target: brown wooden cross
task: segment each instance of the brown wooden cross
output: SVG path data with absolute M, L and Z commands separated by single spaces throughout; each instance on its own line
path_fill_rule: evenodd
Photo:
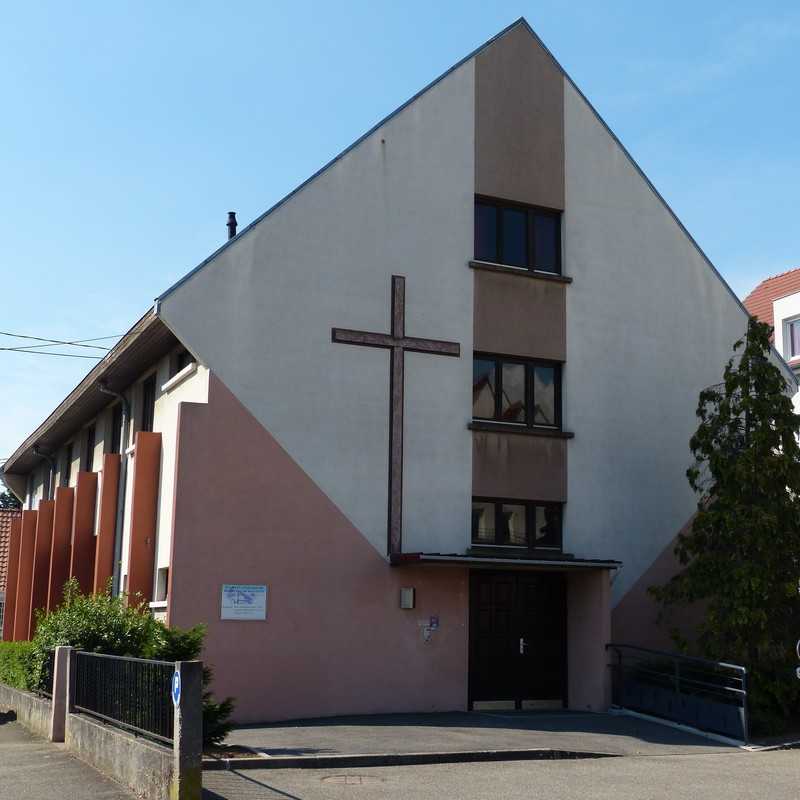
M 388 534 L 388 551 L 390 555 L 401 552 L 402 537 L 403 431 L 404 396 L 404 355 L 406 351 L 458 357 L 460 353 L 460 344 L 451 342 L 405 336 L 405 276 L 392 276 L 391 319 L 391 334 L 377 333 L 338 328 L 332 328 L 332 342 L 390 349 L 389 465 Z

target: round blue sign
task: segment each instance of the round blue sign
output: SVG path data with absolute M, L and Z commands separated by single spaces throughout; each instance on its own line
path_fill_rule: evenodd
M 181 680 L 179 671 L 177 670 L 173 673 L 172 681 L 171 694 L 173 703 L 176 707 L 179 705 L 181 693 Z

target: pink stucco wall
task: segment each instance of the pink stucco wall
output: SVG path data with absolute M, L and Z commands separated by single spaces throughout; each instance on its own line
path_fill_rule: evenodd
M 179 626 L 208 623 L 205 659 L 216 671 L 214 692 L 236 697 L 238 722 L 356 713 L 466 709 L 467 702 L 468 626 L 468 571 L 464 568 L 390 567 L 309 477 L 214 375 L 210 376 L 209 403 L 180 405 L 170 583 L 169 622 Z M 267 621 L 220 621 L 222 583 L 267 584 L 269 593 Z M 416 609 L 399 609 L 399 592 L 402 585 L 416 588 Z M 422 624 L 436 614 L 441 626 L 424 642 Z
M 670 632 L 676 628 L 691 645 L 696 639 L 697 631 L 705 616 L 705 607 L 701 602 L 688 606 L 681 606 L 670 609 L 662 622 L 658 622 L 660 607 L 648 590 L 653 586 L 663 586 L 675 575 L 681 571 L 682 567 L 674 552 L 678 536 L 691 530 L 693 516 L 626 593 L 614 608 L 612 615 L 612 634 L 614 643 L 629 644 L 652 649 L 671 651 L 677 649 Z
M 567 593 L 567 632 L 568 686 L 569 708 L 575 710 L 603 711 L 608 708 L 611 698 L 610 672 L 607 666 L 608 658 L 605 645 L 610 641 L 611 627 L 611 591 L 609 570 L 577 570 L 568 574 Z

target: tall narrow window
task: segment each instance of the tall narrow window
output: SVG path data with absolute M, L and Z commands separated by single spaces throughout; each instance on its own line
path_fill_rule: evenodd
M 156 384 L 156 375 L 153 374 L 143 382 L 141 395 L 142 401 L 142 405 L 140 421 L 140 430 L 145 431 L 153 431 Z
M 497 242 L 497 208 L 492 205 L 477 203 L 475 209 L 475 259 L 493 262 L 498 261 Z
M 122 431 L 122 404 L 117 404 L 113 409 L 112 413 L 110 453 L 121 453 Z
M 496 394 L 495 389 L 496 377 L 495 379 L 496 366 L 494 361 L 475 358 L 473 364 L 473 418 L 492 418 L 495 413 L 495 400 Z
M 528 267 L 527 238 L 527 212 L 517 208 L 503 208 L 501 219 L 502 238 L 501 242 L 503 263 L 513 266 Z
M 71 442 L 64 447 L 62 458 L 61 479 L 60 483 L 62 487 L 66 487 L 70 486 L 73 457 L 73 451 L 74 443 Z
M 794 320 L 788 323 L 788 337 L 789 341 L 788 354 L 788 358 L 795 358 L 800 357 L 800 320 Z
M 96 429 L 94 424 L 88 427 L 86 434 L 86 447 L 84 455 L 83 471 L 92 471 L 94 464 L 94 452 L 96 440 Z

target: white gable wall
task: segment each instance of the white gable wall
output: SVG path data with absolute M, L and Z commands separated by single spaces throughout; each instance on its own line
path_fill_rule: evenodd
M 747 315 L 574 87 L 565 82 L 565 152 L 566 158 L 565 273 L 575 279 L 567 292 L 567 361 L 565 369 L 565 427 L 576 434 L 569 446 L 568 495 L 565 516 L 565 549 L 582 556 L 621 558 L 625 564 L 614 585 L 617 601 L 666 546 L 695 511 L 695 498 L 684 475 L 691 459 L 688 442 L 697 425 L 695 410 L 700 389 L 720 381 L 734 342 L 746 332 Z
M 461 344 L 462 358 L 415 354 L 406 355 L 404 530 L 403 551 L 462 551 L 468 545 L 471 484 L 471 438 L 466 426 L 471 416 L 473 275 L 466 265 L 471 256 L 474 178 L 474 62 L 468 61 L 410 104 L 161 300 L 160 314 L 173 331 L 202 359 L 381 553 L 386 553 L 387 516 L 389 352 L 331 343 L 331 327 L 389 332 L 391 274 L 406 276 L 406 334 L 455 341 Z

